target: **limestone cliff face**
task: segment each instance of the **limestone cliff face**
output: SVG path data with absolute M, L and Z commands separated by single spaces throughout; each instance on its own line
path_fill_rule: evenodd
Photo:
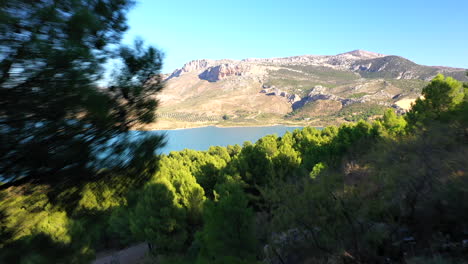
M 204 59 L 200 60 L 197 60 L 191 61 L 185 64 L 182 69 L 183 72 L 187 72 L 196 71 L 207 68 L 208 67 L 213 64 L 213 61 Z
M 212 67 L 210 67 L 201 73 L 199 76 L 200 79 L 205 80 L 212 82 L 215 82 L 230 76 L 243 76 L 247 75 L 251 72 L 252 66 L 245 64 L 223 64 Z
M 187 63 L 180 69 L 176 69 L 167 79 L 178 77 L 182 74 L 185 73 L 191 72 L 198 71 L 205 69 L 214 63 L 214 61 L 203 59 L 199 60 L 194 60 Z
M 371 59 L 375 59 L 387 56 L 382 54 L 367 51 L 359 50 L 355 50 L 350 52 L 330 56 L 316 55 L 310 55 L 296 56 L 281 58 L 268 58 L 264 59 L 252 58 L 244 59 L 243 62 L 263 64 L 284 65 L 299 65 L 322 66 L 344 70 L 349 70 L 352 65 L 357 61 Z
M 349 52 L 340 54 L 337 56 L 344 55 L 357 57 L 361 59 L 371 59 L 383 57 L 388 56 L 383 54 L 368 51 L 362 50 L 354 50 Z
M 278 96 L 283 97 L 287 99 L 289 103 L 293 104 L 297 102 L 301 101 L 301 97 L 299 95 L 295 94 L 291 94 L 285 91 L 283 91 L 273 86 L 269 86 L 263 85 L 262 87 L 263 89 L 259 92 L 271 96 Z
M 187 63 L 180 69 L 176 69 L 173 73 L 168 76 L 167 80 L 179 77 L 184 74 L 189 73 L 196 73 L 201 80 L 206 80 L 211 82 L 215 82 L 226 78 L 232 76 L 256 76 L 256 77 L 264 75 L 266 72 L 266 67 L 259 65 L 242 62 L 238 61 L 228 60 L 195 60 Z
M 331 69 L 356 73 L 365 78 L 370 77 L 401 79 L 413 79 L 430 80 L 438 73 L 450 74 L 454 73 L 463 77 L 464 73 L 464 69 L 460 69 L 445 67 L 432 67 L 419 65 L 404 58 L 396 56 L 390 56 L 372 52 L 360 50 L 355 50 L 350 52 L 330 56 L 312 55 L 295 56 L 282 58 L 250 58 L 239 61 L 237 60 L 208 60 L 204 59 L 191 61 L 187 63 L 181 68 L 174 71 L 167 79 L 177 78 L 186 73 L 197 73 L 200 79 L 215 82 L 226 78 L 230 76 L 242 76 L 261 77 L 265 75 L 267 70 L 271 70 L 277 68 L 292 66 L 315 66 L 326 67 Z

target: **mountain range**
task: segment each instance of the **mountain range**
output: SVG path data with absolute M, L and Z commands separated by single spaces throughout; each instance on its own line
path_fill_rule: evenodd
M 191 61 L 170 74 L 164 75 L 165 88 L 158 96 L 160 103 L 157 114 L 159 121 L 144 128 L 149 129 L 179 128 L 209 125 L 232 126 L 281 124 L 322 126 L 377 117 L 387 108 L 393 108 L 398 112 L 402 113 L 409 109 L 411 103 L 420 96 L 423 87 L 438 73 L 463 81 L 468 81 L 466 69 L 437 66 L 426 66 L 417 64 L 400 56 L 387 55 L 361 50 L 355 50 L 350 52 L 330 56 L 320 55 L 308 55 L 279 58 L 251 58 L 240 60 L 210 60 L 204 59 Z

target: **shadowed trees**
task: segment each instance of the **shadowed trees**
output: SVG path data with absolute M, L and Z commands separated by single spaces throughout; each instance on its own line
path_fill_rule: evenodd
M 123 134 L 136 124 L 152 122 L 157 103 L 151 96 L 162 88 L 161 79 L 157 77 L 162 65 L 162 56 L 155 48 L 145 46 L 138 40 L 133 47 L 119 46 L 122 34 L 127 28 L 125 14 L 133 4 L 132 0 L 54 1 L 41 0 L 37 1 L 1 1 L 0 7 L 0 176 L 11 181 L 22 179 L 82 178 L 103 166 L 102 162 L 106 155 L 114 157 L 126 154 L 128 163 L 114 162 L 113 166 L 121 167 L 154 158 L 154 148 L 161 144 L 161 138 L 147 139 L 146 143 L 131 147 Z M 112 86 L 108 89 L 98 87 L 97 82 L 103 78 L 104 64 L 111 58 L 121 62 L 111 79 Z M 111 144 L 108 140 L 121 136 Z
M 214 201 L 208 201 L 205 207 L 203 216 L 204 224 L 202 231 L 198 234 L 197 238 L 200 245 L 200 251 L 197 263 L 251 263 L 255 260 L 256 242 L 254 231 L 253 212 L 251 208 L 248 208 L 248 201 L 247 197 L 241 188 L 235 183 L 230 182 L 219 186 L 218 191 L 219 191 L 218 198 Z

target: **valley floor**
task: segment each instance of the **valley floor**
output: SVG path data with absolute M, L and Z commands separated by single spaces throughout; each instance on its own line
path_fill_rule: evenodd
M 166 122 L 160 122 L 148 125 L 137 129 L 146 130 L 172 130 L 193 128 L 213 126 L 218 127 L 253 127 L 274 126 L 278 125 L 289 126 L 310 126 L 310 124 L 305 122 L 285 122 L 277 123 L 279 122 L 271 123 L 249 122 L 244 122 L 240 123 L 236 122 Z
M 218 121 L 211 121 L 193 122 L 181 121 L 165 119 L 159 119 L 157 122 L 142 126 L 136 127 L 135 130 L 144 130 L 148 131 L 153 130 L 171 130 L 193 128 L 212 126 L 221 127 L 255 127 L 270 126 L 281 125 L 285 126 L 316 127 L 323 127 L 333 125 L 338 125 L 342 123 L 348 123 L 343 120 L 334 120 L 326 122 L 318 119 L 310 120 L 307 121 L 303 120 L 286 120 L 282 119 L 268 120 L 252 120 L 232 121 L 228 120 Z

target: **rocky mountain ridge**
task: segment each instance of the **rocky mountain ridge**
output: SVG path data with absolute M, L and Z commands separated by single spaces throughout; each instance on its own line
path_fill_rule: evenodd
M 251 75 L 262 76 L 269 70 L 279 67 L 291 65 L 314 66 L 328 67 L 332 69 L 355 72 L 359 74 L 371 73 L 388 72 L 396 79 L 419 79 L 430 80 L 438 73 L 463 72 L 464 69 L 439 66 L 427 66 L 419 65 L 402 57 L 390 55 L 386 55 L 362 50 L 356 50 L 331 56 L 325 55 L 308 55 L 279 58 L 249 58 L 241 60 L 209 60 L 205 59 L 199 60 L 194 60 L 187 63 L 180 69 L 176 69 L 167 79 L 176 78 L 185 73 L 192 72 L 197 72 L 201 80 L 207 80 L 213 82 L 223 79 L 230 76 L 246 76 Z
M 407 110 L 415 99 L 419 97 L 422 89 L 438 72 L 462 81 L 468 81 L 465 73 L 465 69 L 420 65 L 402 57 L 358 50 L 330 56 L 318 55 L 309 55 L 280 58 L 250 58 L 242 60 L 212 60 L 204 59 L 191 61 L 169 75 L 164 76 L 166 87 L 158 97 L 161 104 L 159 108 L 160 123 L 173 124 L 179 122 L 185 126 L 189 123 L 203 125 L 224 123 L 229 118 L 230 124 L 264 124 L 288 121 L 304 124 L 304 120 L 310 120 L 309 125 L 324 125 L 349 121 L 361 118 L 367 119 L 380 114 L 385 108 L 392 107 L 401 113 Z

